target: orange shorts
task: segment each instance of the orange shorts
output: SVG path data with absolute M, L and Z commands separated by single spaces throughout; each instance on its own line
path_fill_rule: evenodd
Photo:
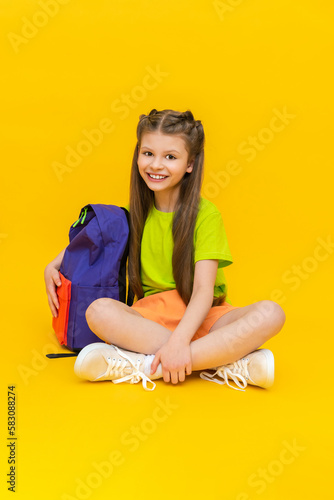
M 186 309 L 186 306 L 176 289 L 153 294 L 138 300 L 130 307 L 141 314 L 144 318 L 152 320 L 172 331 L 174 330 L 182 318 Z M 205 319 L 192 338 L 193 341 L 208 334 L 210 329 L 219 318 L 228 312 L 240 306 L 234 306 L 225 301 L 222 305 L 213 307 L 209 311 Z

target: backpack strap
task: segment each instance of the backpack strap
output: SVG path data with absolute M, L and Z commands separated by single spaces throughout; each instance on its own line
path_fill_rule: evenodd
M 134 294 L 128 282 L 127 293 L 127 298 L 126 303 L 128 306 L 132 306 L 134 298 Z M 130 232 L 130 216 L 128 210 L 124 207 L 119 207 L 124 211 L 127 218 L 129 229 L 129 234 Z M 129 241 L 128 239 L 125 252 L 126 256 L 128 256 L 129 252 Z
M 54 353 L 46 354 L 46 358 L 47 357 L 51 359 L 57 358 L 70 357 L 74 357 L 78 355 L 80 353 L 76 352 L 78 353 Z
M 129 285 L 128 287 L 127 304 L 127 305 L 131 307 L 133 305 L 134 295 L 134 294 L 131 288 L 130 287 Z

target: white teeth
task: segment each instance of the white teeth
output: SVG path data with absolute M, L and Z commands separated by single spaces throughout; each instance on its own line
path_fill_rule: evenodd
M 166 177 L 166 176 L 157 175 L 149 174 L 148 174 L 151 178 L 158 179 L 162 179 Z

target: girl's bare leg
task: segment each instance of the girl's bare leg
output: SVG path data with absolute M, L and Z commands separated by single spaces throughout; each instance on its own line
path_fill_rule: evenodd
M 104 341 L 110 344 L 114 344 L 121 348 L 132 351 L 147 354 L 154 354 L 169 338 L 171 331 L 159 324 L 143 317 L 135 310 L 120 301 L 108 298 L 101 298 L 96 300 L 87 308 L 86 315 L 87 322 L 91 330 Z
M 225 365 L 240 359 L 244 356 L 260 347 L 282 329 L 285 321 L 285 313 L 278 303 L 268 300 L 263 300 L 228 312 L 223 317 L 219 318 L 210 330 L 209 334 L 191 343 L 193 370 L 200 370 Z
M 257 349 L 281 330 L 285 321 L 285 313 L 278 303 L 268 300 L 262 300 L 246 306 L 231 310 L 219 319 L 216 322 L 206 336 L 191 342 L 192 366 L 193 371 L 216 367 L 234 362 L 249 353 Z M 94 301 L 88 308 L 86 312 L 87 322 L 94 333 L 104 341 L 124 349 L 147 354 L 154 354 L 169 338 L 171 331 L 155 322 L 142 317 L 138 312 L 121 302 L 107 298 L 102 298 Z

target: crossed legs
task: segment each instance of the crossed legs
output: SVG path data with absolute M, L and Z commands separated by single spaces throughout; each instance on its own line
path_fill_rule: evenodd
M 193 371 L 201 370 L 224 365 L 235 361 L 257 349 L 282 329 L 285 321 L 285 313 L 278 303 L 268 300 L 262 300 L 246 306 L 231 310 L 216 321 L 206 336 L 191 342 L 192 366 Z M 89 326 L 96 335 L 108 344 L 114 344 L 121 348 L 145 354 L 154 354 L 169 338 L 171 331 L 159 324 L 143 317 L 139 313 L 122 302 L 107 298 L 96 299 L 87 309 L 86 318 Z

